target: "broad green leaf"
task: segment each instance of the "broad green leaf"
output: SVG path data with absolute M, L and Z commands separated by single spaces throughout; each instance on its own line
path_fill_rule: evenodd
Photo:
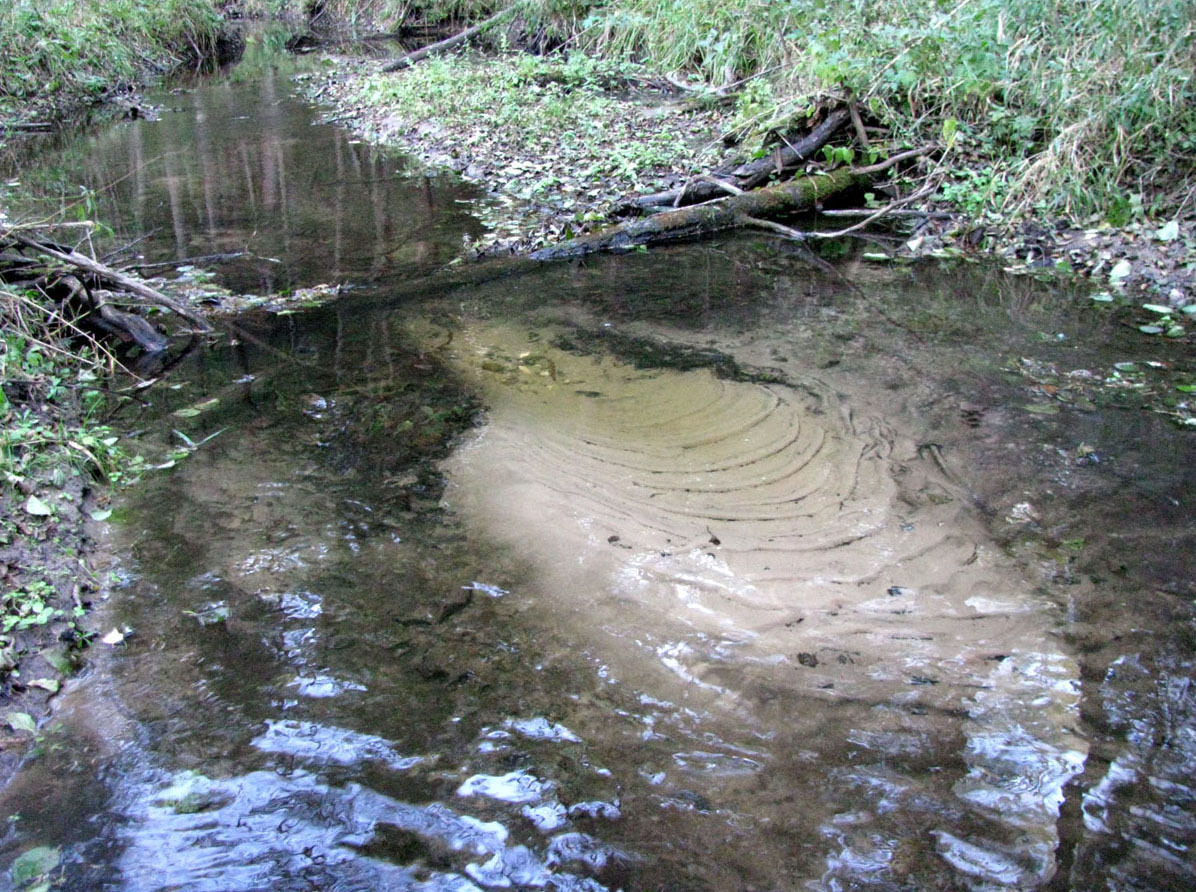
M 53 509 L 46 502 L 34 495 L 30 495 L 25 504 L 24 509 L 28 514 L 36 516 L 48 516 L 53 513 Z
M 109 509 L 101 509 L 90 512 L 91 519 L 98 522 L 102 522 L 108 520 L 112 514 L 112 509 L 108 508 Z
M 10 712 L 6 715 L 5 722 L 13 731 L 27 731 L 31 733 L 36 733 L 36 724 L 33 718 L 28 713 L 20 712 Z
M 1159 229 L 1155 234 L 1156 238 L 1161 241 L 1168 242 L 1172 241 L 1178 238 L 1179 234 L 1179 226 L 1177 220 L 1172 220 Z
M 1172 311 L 1170 307 L 1162 305 L 1150 303 L 1142 305 L 1143 309 L 1156 313 L 1166 315 L 1170 315 Z
M 58 847 L 40 846 L 28 850 L 16 858 L 11 867 L 11 876 L 15 886 L 19 887 L 53 871 L 60 864 L 60 853 Z

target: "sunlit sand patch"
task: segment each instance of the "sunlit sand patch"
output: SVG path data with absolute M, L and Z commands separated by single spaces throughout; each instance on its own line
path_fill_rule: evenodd
M 617 675 L 650 691 L 663 670 L 689 696 L 705 697 L 766 728 L 779 720 L 792 738 L 818 741 L 827 735 L 826 715 L 817 708 L 793 713 L 794 696 L 860 705 L 846 739 L 884 760 L 894 739 L 917 750 L 925 741 L 903 729 L 901 716 L 932 714 L 940 739 L 962 739 L 965 776 L 930 796 L 923 778 L 896 778 L 890 796 L 896 804 L 948 797 L 995 837 L 955 837 L 939 811 L 927 812 L 941 862 L 975 882 L 1032 887 L 1052 874 L 1060 789 L 1083 766 L 1085 747 L 1069 730 L 1078 708 L 1074 666 L 1050 639 L 1050 612 L 992 543 L 961 492 L 923 447 L 895 432 L 884 419 L 855 414 L 850 398 L 811 378 L 796 386 L 723 380 L 709 371 L 644 370 L 606 356 L 578 355 L 547 346 L 549 335 L 530 339 L 512 326 L 487 321 L 463 327 L 448 360 L 482 391 L 489 409 L 485 425 L 450 461 L 447 500 L 480 533 L 506 543 L 538 566 L 540 583 L 524 595 L 601 654 L 611 653 Z M 852 873 L 878 828 L 856 831 L 830 824 L 844 848 L 828 864 L 827 883 Z M 786 691 L 785 715 L 768 715 L 777 690 Z M 1034 851 L 1013 858 L 1010 839 L 1018 836 Z

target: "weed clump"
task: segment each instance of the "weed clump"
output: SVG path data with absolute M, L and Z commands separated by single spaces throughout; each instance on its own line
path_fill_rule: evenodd
M 922 143 L 951 137 L 961 177 L 947 197 L 969 199 L 975 209 L 1067 215 L 1079 221 L 1095 215 L 1116 226 L 1127 223 L 1135 202 L 1151 215 L 1188 212 L 1196 176 L 1196 11 L 1192 0 L 1108 0 L 1097 4 L 1058 0 L 959 0 L 927 3 L 920 0 L 774 0 L 613 0 L 590 10 L 578 39 L 584 45 L 613 57 L 638 59 L 656 70 L 681 73 L 712 87 L 740 89 L 741 126 L 763 132 L 808 113 L 820 98 L 854 98 L 871 121 L 887 128 L 899 142 Z
M 33 103 L 62 102 L 96 99 L 115 86 L 133 84 L 146 69 L 165 68 L 187 58 L 202 58 L 211 54 L 221 21 L 212 0 L 62 0 L 52 3 L 41 0 L 9 0 L 0 7 L 0 44 L 5 48 L 0 57 L 0 115 L 9 116 Z

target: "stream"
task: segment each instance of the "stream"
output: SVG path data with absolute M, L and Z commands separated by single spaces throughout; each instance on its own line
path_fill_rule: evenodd
M 1196 690 L 1193 686 L 1196 443 L 1160 416 L 1100 400 L 1063 401 L 1032 372 L 1103 380 L 1121 363 L 1169 362 L 1180 347 L 1139 336 L 1076 294 L 978 264 L 881 265 L 834 245 L 815 263 L 803 248 L 752 235 L 440 286 L 430 277 L 479 232 L 476 189 L 361 144 L 294 96 L 293 73 L 318 62 L 275 55 L 251 41 L 246 63 L 225 73 L 154 96 L 160 120 L 123 121 L 77 136 L 20 175 L 93 189 L 97 214 L 149 264 L 182 260 L 233 291 L 259 294 L 341 285 L 343 294 L 324 306 L 229 318 L 219 343 L 190 353 L 115 422 L 137 450 L 162 467 L 119 496 L 107 536 L 109 593 L 97 621 L 128 633 L 117 647 L 93 643 L 88 669 L 66 686 L 40 745 L 1 797 L 0 887 L 17 856 L 35 846 L 55 847 L 60 862 L 41 888 L 80 890 L 977 890 L 1179 890 L 1196 886 Z

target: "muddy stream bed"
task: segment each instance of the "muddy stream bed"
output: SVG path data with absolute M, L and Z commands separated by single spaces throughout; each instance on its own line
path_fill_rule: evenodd
M 1120 364 L 1176 358 L 1072 296 L 983 267 L 894 267 L 861 262 L 852 249 L 817 266 L 792 247 L 751 237 L 551 267 L 470 287 L 412 289 L 408 283 L 448 261 L 477 229 L 467 186 L 418 174 L 325 124 L 293 96 L 285 60 L 160 96 L 161 120 L 125 122 L 80 138 L 51 159 L 63 180 L 100 188 L 98 214 L 153 262 L 221 253 L 237 256 L 203 264 L 222 286 L 249 293 L 349 285 L 326 307 L 235 317 L 220 343 L 189 354 L 117 422 L 153 458 L 187 441 L 203 445 L 120 497 L 109 533 L 111 589 L 99 621 L 131 632 L 118 648 L 96 644 L 89 669 L 68 685 L 38 749 L 0 798 L 2 870 L 34 845 L 58 849 L 50 887 L 75 890 L 729 890 L 1182 889 L 1194 884 L 1196 696 L 1192 686 L 1194 440 L 1158 416 L 1098 401 L 1065 404 L 1027 377 L 1027 368 L 1105 378 Z

